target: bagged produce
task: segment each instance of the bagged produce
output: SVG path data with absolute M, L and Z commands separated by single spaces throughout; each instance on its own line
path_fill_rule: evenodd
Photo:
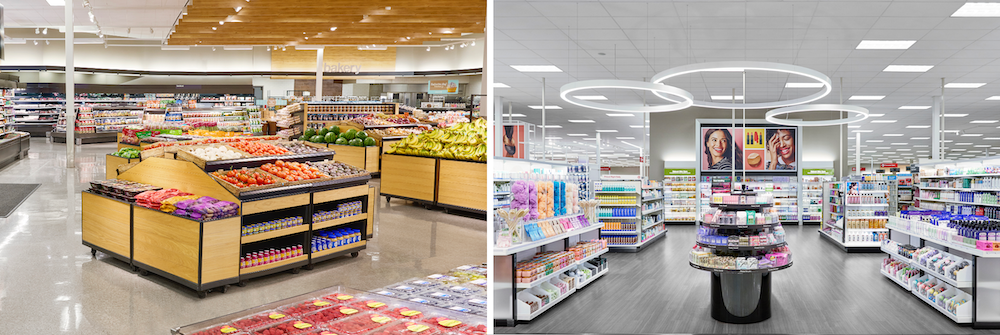
M 566 202 L 567 210 L 567 214 L 580 213 L 579 202 L 579 188 L 578 184 L 574 183 L 567 183 Z
M 146 191 L 135 196 L 138 205 L 148 208 L 160 210 L 161 202 L 172 197 L 192 195 L 193 194 L 182 192 L 176 189 L 162 189 L 155 191 Z
M 173 213 L 178 209 L 175 205 L 178 201 L 197 199 L 199 196 L 190 195 L 185 196 L 177 196 L 166 199 L 161 202 L 160 211 L 167 213 Z
M 199 220 L 211 220 L 220 219 L 237 215 L 239 206 L 233 202 L 221 201 L 207 196 L 198 198 L 195 202 L 184 204 L 188 207 L 185 210 L 190 217 Z

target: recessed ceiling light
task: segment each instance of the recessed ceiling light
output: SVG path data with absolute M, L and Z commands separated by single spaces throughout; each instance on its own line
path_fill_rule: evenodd
M 643 125 L 630 125 L 630 128 L 642 129 L 646 127 Z
M 1000 137 L 987 137 L 985 138 L 983 139 L 985 140 L 1000 140 Z
M 615 133 L 619 131 L 615 130 L 596 130 L 596 132 L 603 133 Z
M 612 117 L 633 117 L 637 115 L 638 114 L 624 113 L 606 113 L 607 116 Z
M 849 98 L 849 100 L 881 100 L 886 96 L 879 96 L 859 95 L 854 95 Z
M 907 49 L 911 46 L 917 41 L 914 40 L 862 40 L 855 49 L 871 49 L 894 50 L 903 50 Z
M 855 130 L 852 132 L 859 133 L 869 133 L 873 131 L 874 130 Z
M 910 151 L 913 149 L 905 148 L 899 148 L 895 150 L 899 151 Z
M 636 138 L 632 137 L 616 137 L 616 139 L 621 140 L 633 140 Z
M 968 116 L 968 114 L 964 114 L 952 113 L 951 114 L 947 113 L 943 115 L 945 116 L 943 117 L 964 117 Z
M 980 2 L 967 2 L 957 10 L 950 16 L 954 17 L 1000 17 L 1000 3 Z
M 910 126 L 906 126 L 906 128 L 919 129 L 923 129 L 931 127 L 928 125 L 908 125 Z
M 948 143 L 955 142 L 952 140 L 944 140 L 941 142 Z
M 914 152 L 921 153 L 927 153 L 930 151 L 926 150 L 919 150 Z
M 866 150 L 861 152 L 865 153 L 875 153 L 878 151 L 874 150 Z
M 51 6 L 65 6 L 65 0 L 46 0 L 47 3 Z
M 594 95 L 592 96 L 574 96 L 574 98 L 581 100 L 608 100 L 605 96 L 601 95 Z
M 945 88 L 978 88 L 983 86 L 987 83 L 947 83 L 949 84 L 945 84 Z
M 510 86 L 502 83 L 493 83 L 493 87 L 496 88 L 510 88 Z
M 550 65 L 511 65 L 511 67 L 518 71 L 523 72 L 564 72 L 556 66 Z
M 544 105 L 545 109 L 562 109 L 560 106 L 554 105 Z M 540 110 L 544 107 L 540 105 L 529 105 L 528 107 L 532 109 Z
M 893 142 L 895 143 L 891 143 L 891 145 L 907 145 L 910 143 L 900 142 Z
M 712 95 L 711 98 L 713 100 L 734 100 L 734 96 L 730 95 Z M 737 95 L 736 97 L 735 95 L 735 100 L 743 100 L 743 96 L 741 95 Z
M 891 149 L 891 147 L 876 147 L 876 149 L 883 150 L 887 149 Z
M 955 143 L 955 145 L 960 145 L 964 146 L 968 145 L 972 145 L 973 143 L 968 142 L 964 142 L 962 143 Z
M 974 145 L 974 147 L 991 147 L 991 145 Z
M 598 139 L 596 137 L 594 138 L 585 138 L 582 140 L 595 141 Z
M 873 143 L 880 143 L 885 141 L 883 140 L 867 140 L 864 142 Z
M 891 137 L 899 137 L 904 135 L 902 134 L 885 134 L 882 136 Z
M 545 137 L 546 140 L 558 140 L 562 139 L 562 137 Z
M 847 127 L 853 129 L 861 128 L 861 126 L 857 125 L 851 125 Z
M 924 148 L 929 146 L 927 145 L 913 145 L 913 147 L 917 147 Z
M 970 122 L 970 123 L 975 124 L 988 124 L 1000 122 L 1000 120 L 975 120 Z
M 929 109 L 933 106 L 902 106 L 897 109 L 906 110 L 920 110 Z
M 505 116 L 514 117 L 526 117 L 526 115 L 518 113 L 514 113 L 512 114 L 504 114 Z
M 853 140 L 857 137 L 848 137 L 849 140 Z
M 567 134 L 568 136 L 579 137 L 585 137 L 589 135 L 585 134 Z
M 593 120 L 584 120 L 580 119 L 582 120 L 567 120 L 568 122 L 573 123 L 595 123 L 595 121 Z
M 871 123 L 893 123 L 897 122 L 897 120 L 872 120 Z
M 790 83 L 786 83 L 785 88 L 819 88 L 823 87 L 824 84 L 820 83 L 798 83 L 788 82 Z
M 931 65 L 889 65 L 882 71 L 887 72 L 925 72 L 934 67 Z
M 554 128 L 562 128 L 562 126 L 560 125 L 541 125 L 538 127 L 543 128 L 551 129 Z

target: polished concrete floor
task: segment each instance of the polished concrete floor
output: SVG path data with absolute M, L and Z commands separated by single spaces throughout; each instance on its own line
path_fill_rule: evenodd
M 41 187 L 8 218 L 0 220 L 0 334 L 48 334 L 57 333 L 88 334 L 167 334 L 173 328 L 331 286 L 340 285 L 365 290 L 370 290 L 407 279 L 446 271 L 459 265 L 484 263 L 487 258 L 485 221 L 432 211 L 395 199 L 388 203 L 380 196 L 374 237 L 358 258 L 345 257 L 318 264 L 314 270 L 293 274 L 287 272 L 251 280 L 247 287 L 233 287 L 226 293 L 210 293 L 206 299 L 199 299 L 194 291 L 155 275 L 144 277 L 129 271 L 127 264 L 101 254 L 92 259 L 89 249 L 81 244 L 81 191 L 88 189 L 90 180 L 105 179 L 104 155 L 115 150 L 115 144 L 89 144 L 76 148 L 77 169 L 66 169 L 65 144 L 46 143 L 45 139 L 32 139 L 30 157 L 0 170 L 0 183 L 41 183 Z
M 665 238 L 637 254 L 623 253 L 607 254 L 610 272 L 573 295 L 530 323 L 511 327 L 496 327 L 496 333 L 691 333 L 696 334 L 725 333 L 786 334 L 807 333 L 830 334 L 953 334 L 1000 333 L 996 330 L 974 330 L 969 327 L 960 327 L 931 307 L 880 274 L 880 265 L 885 254 L 848 254 L 819 236 L 816 226 L 785 226 L 794 266 L 772 274 L 772 318 L 761 323 L 740 325 L 717 322 L 710 316 L 710 273 L 690 268 L 687 256 L 695 241 L 695 226 L 670 226 Z

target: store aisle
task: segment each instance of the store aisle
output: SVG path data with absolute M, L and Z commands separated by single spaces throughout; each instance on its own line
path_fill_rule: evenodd
M 36 138 L 31 143 L 30 158 L 0 170 L 0 183 L 41 183 L 41 187 L 7 219 L 0 219 L 0 315 L 4 320 L 4 329 L 0 333 L 52 333 L 56 331 L 79 334 L 169 334 L 169 329 L 327 287 L 337 285 L 370 290 L 407 279 L 446 271 L 460 265 L 481 263 L 486 259 L 485 222 L 436 211 L 429 211 L 396 199 L 388 203 L 380 196 L 374 239 L 356 260 L 346 257 L 318 264 L 314 270 L 293 274 L 288 272 L 251 280 L 247 287 L 232 287 L 227 294 L 212 293 L 205 299 L 199 299 L 194 291 L 155 275 L 143 277 L 129 271 L 126 264 L 98 253 L 98 259 L 91 258 L 90 249 L 80 243 L 80 192 L 88 188 L 91 180 L 105 178 L 104 155 L 114 151 L 115 144 L 90 144 L 77 149 L 77 170 L 65 169 L 65 146 Z
M 772 318 L 762 323 L 738 325 L 717 322 L 710 316 L 710 274 L 688 266 L 688 253 L 695 241 L 695 226 L 670 226 L 666 238 L 637 254 L 614 253 L 607 256 L 610 272 L 531 323 L 511 328 L 496 328 L 497 333 L 761 333 L 911 334 L 952 333 L 1000 333 L 1000 331 L 980 331 L 958 326 L 934 309 L 880 274 L 879 265 L 885 254 L 847 254 L 818 236 L 817 226 L 789 226 L 785 228 L 794 263 L 793 267 L 773 274 Z M 630 311 L 625 316 L 615 311 Z

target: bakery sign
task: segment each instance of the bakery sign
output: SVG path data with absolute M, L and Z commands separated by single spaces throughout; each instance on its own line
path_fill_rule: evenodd
M 457 80 L 429 80 L 428 83 L 428 94 L 458 94 L 459 81 Z
M 356 74 L 361 72 L 362 66 L 359 64 L 342 64 L 338 62 L 337 64 L 330 64 L 324 62 L 324 72 L 337 73 L 354 73 Z

